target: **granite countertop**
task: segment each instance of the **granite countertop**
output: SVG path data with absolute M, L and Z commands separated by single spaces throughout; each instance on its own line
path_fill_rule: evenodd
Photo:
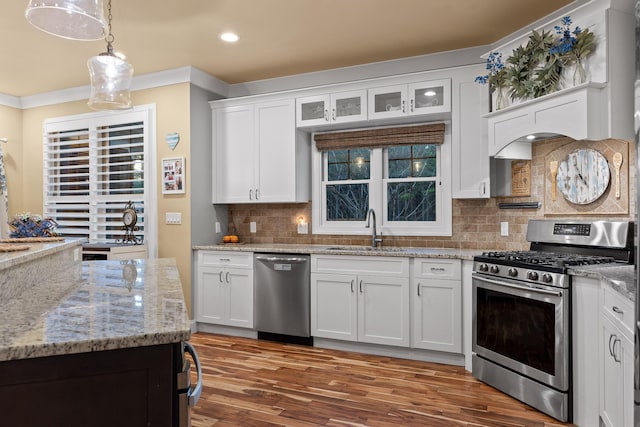
M 84 239 L 66 239 L 63 241 L 55 241 L 50 243 L 46 242 L 23 242 L 11 243 L 7 245 L 19 244 L 21 246 L 29 246 L 28 250 L 24 251 L 4 252 L 0 252 L 0 271 L 12 267 L 50 255 L 76 247 L 81 248 L 81 244 L 87 240 Z
M 636 295 L 636 273 L 634 265 L 621 265 L 612 264 L 608 265 L 586 266 L 573 267 L 569 268 L 569 274 L 576 276 L 588 277 L 606 281 L 613 289 L 632 301 L 635 301 Z
M 60 355 L 171 343 L 187 340 L 190 336 L 190 323 L 186 310 L 182 288 L 175 260 L 171 259 L 147 259 L 130 261 L 96 261 L 77 263 L 79 267 L 77 277 L 71 271 L 65 279 L 58 278 L 45 281 L 29 288 L 16 297 L 0 303 L 0 361 Z
M 197 246 L 193 246 L 193 250 L 239 251 L 252 252 L 315 254 L 348 255 L 369 256 L 391 256 L 421 258 L 443 258 L 467 260 L 473 260 L 474 256 L 480 254 L 482 250 L 470 249 L 423 248 L 401 247 L 382 247 L 374 249 L 368 246 L 334 245 L 311 245 L 289 244 L 217 244 L 219 245 Z

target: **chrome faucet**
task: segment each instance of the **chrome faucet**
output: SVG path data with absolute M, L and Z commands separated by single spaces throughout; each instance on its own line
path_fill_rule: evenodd
M 376 219 L 375 212 L 373 209 L 369 209 L 367 215 L 367 219 L 366 228 L 370 228 L 370 221 L 372 217 L 373 219 L 372 236 L 372 248 L 377 248 L 378 244 L 382 242 L 382 238 L 377 238 L 376 223 Z

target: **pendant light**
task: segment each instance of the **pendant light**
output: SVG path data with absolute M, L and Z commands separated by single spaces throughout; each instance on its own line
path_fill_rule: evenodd
M 133 73 L 133 66 L 120 57 L 114 54 L 112 45 L 114 37 L 111 31 L 111 22 L 112 18 L 111 9 L 111 0 L 108 0 L 108 34 L 105 38 L 107 45 L 107 51 L 89 59 L 87 65 L 89 69 L 91 81 L 91 95 L 88 103 L 89 107 L 95 110 L 123 110 L 132 108 L 132 102 L 130 96 L 130 86 Z
M 50 34 L 73 40 L 99 40 L 103 38 L 107 24 L 104 14 L 103 0 L 30 0 L 25 13 L 26 19 L 37 28 Z

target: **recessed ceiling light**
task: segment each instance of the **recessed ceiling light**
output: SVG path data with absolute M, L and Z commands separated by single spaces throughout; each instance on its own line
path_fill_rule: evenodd
M 238 41 L 239 37 L 235 34 L 230 32 L 225 32 L 220 35 L 220 37 L 223 41 L 230 42 L 234 42 Z

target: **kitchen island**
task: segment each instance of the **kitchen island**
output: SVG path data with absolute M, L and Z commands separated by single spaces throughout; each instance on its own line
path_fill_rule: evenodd
M 139 425 L 174 426 L 179 418 L 176 375 L 183 367 L 182 342 L 190 338 L 190 326 L 175 260 L 169 259 L 79 262 L 80 245 L 67 242 L 46 248 L 35 248 L 34 252 L 7 256 L 4 262 L 0 260 L 3 281 L 6 272 L 18 276 L 17 267 L 26 275 L 21 286 L 13 285 L 10 299 L 5 291 L 0 303 L 0 405 L 3 415 L 3 424 L 27 426 L 130 426 Z M 65 266 L 63 271 L 40 271 L 41 267 L 56 261 Z

